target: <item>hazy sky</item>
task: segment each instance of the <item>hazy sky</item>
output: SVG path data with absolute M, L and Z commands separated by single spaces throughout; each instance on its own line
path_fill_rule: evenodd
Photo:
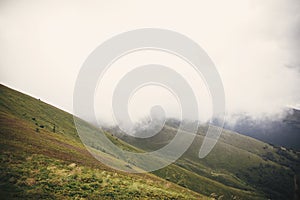
M 276 114 L 285 105 L 300 106 L 300 100 L 300 4 L 300 0 L 260 0 L 192 1 L 156 0 L 148 1 L 138 0 L 126 1 L 122 0 L 100 1 L 48 0 L 44 1 L 36 0 L 0 0 L 0 81 L 4 84 L 34 96 L 65 110 L 72 112 L 73 91 L 76 78 L 82 64 L 90 53 L 105 40 L 117 34 L 134 29 L 149 27 L 168 29 L 182 33 L 197 42 L 208 54 L 214 62 L 221 76 L 225 89 L 228 113 L 246 112 L 254 116 L 259 116 L 263 114 Z M 148 108 L 146 104 L 157 103 L 166 104 L 171 117 L 176 115 L 177 104 L 173 97 L 157 88 L 150 87 L 143 92 L 138 93 L 129 106 L 131 110 L 136 111 L 135 116 L 142 116 Z M 140 55 L 134 55 L 118 63 L 130 66 L 154 60 L 174 66 L 183 64 L 168 55 L 148 52 Z M 110 102 L 109 91 L 117 82 L 118 72 L 115 71 L 105 84 L 105 96 L 98 95 L 98 100 L 103 102 L 94 106 L 102 111 L 100 119 L 109 121 L 111 116 L 109 106 L 102 106 Z M 197 91 L 201 110 L 209 115 L 211 109 L 207 93 L 200 83 L 192 81 L 193 89 Z M 194 80 L 192 71 L 182 71 L 190 80 Z M 148 101 L 144 101 L 148 96 L 155 97 Z

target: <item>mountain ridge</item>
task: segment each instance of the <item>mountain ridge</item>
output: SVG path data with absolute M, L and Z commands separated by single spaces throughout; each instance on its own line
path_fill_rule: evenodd
M 31 97 L 12 90 L 2 85 L 0 87 L 1 98 L 0 103 L 0 124 L 1 130 L 0 135 L 1 151 L 0 178 L 0 196 L 9 199 L 30 199 L 34 198 L 45 199 L 72 199 L 76 198 L 89 199 L 125 199 L 156 198 L 160 197 L 168 199 L 208 199 L 205 196 L 169 182 L 151 174 L 129 174 L 114 170 L 104 165 L 91 156 L 79 140 L 73 121 L 72 115 L 66 113 L 56 108 Z M 56 131 L 53 130 L 53 124 L 56 124 Z
M 72 176 L 70 183 L 63 179 L 64 183 L 71 187 L 65 192 L 69 195 L 85 198 L 97 198 L 92 194 L 96 194 L 108 199 L 113 198 L 129 198 L 128 192 L 136 198 L 152 197 L 157 199 L 159 194 L 163 198 L 192 199 L 204 199 L 208 197 L 216 199 L 292 199 L 294 192 L 294 174 L 298 175 L 298 164 L 299 158 L 298 153 L 288 149 L 284 150 L 259 141 L 224 130 L 217 144 L 211 153 L 205 159 L 199 160 L 198 152 L 203 140 L 205 126 L 200 129 L 197 137 L 184 156 L 174 163 L 167 167 L 149 174 L 126 174 L 109 168 L 93 158 L 86 150 L 80 141 L 75 128 L 72 115 L 24 94 L 15 91 L 1 85 L 0 89 L 1 97 L 0 101 L 1 145 L 2 160 L 0 165 L 2 174 L 0 187 L 7 186 L 19 188 L 21 192 L 14 192 L 17 197 L 24 193 L 26 198 L 33 194 L 43 196 L 43 192 L 50 196 L 62 197 L 62 191 L 52 185 L 46 187 L 45 178 L 33 181 L 29 171 L 21 172 L 29 175 L 20 175 L 19 171 L 24 171 L 19 160 L 26 160 L 33 156 L 35 161 L 49 164 L 48 160 L 58 164 L 49 168 L 37 165 L 46 171 L 49 180 L 61 184 L 57 177 L 52 173 L 76 174 L 77 178 Z M 108 138 L 121 147 L 130 150 L 147 151 L 165 144 L 172 138 L 176 129 L 165 126 L 161 135 L 154 136 L 154 140 L 147 142 L 148 146 L 136 140 L 128 140 L 128 138 L 118 138 L 116 132 L 110 130 L 104 131 Z M 90 172 L 94 172 L 98 181 L 102 180 L 101 184 L 93 182 L 85 184 L 89 192 L 85 192 L 77 182 L 81 180 L 86 176 L 91 179 Z M 148 192 L 143 193 L 140 189 L 145 188 L 147 184 L 142 179 L 154 181 Z M 116 159 L 99 149 L 91 147 L 96 151 L 112 160 Z M 21 181 L 11 180 L 13 174 L 20 177 Z M 78 166 L 73 169 L 68 166 L 74 163 Z M 74 172 L 79 169 L 90 173 Z M 92 129 L 96 131 L 94 127 L 87 125 L 87 129 Z M 12 163 L 8 162 L 10 156 L 14 158 Z M 25 156 L 20 156 L 25 149 L 27 153 Z M 34 166 L 25 161 L 30 169 Z M 127 182 L 138 186 L 133 188 Z M 101 174 L 104 170 L 106 174 L 104 178 Z M 37 176 L 46 176 L 40 172 Z M 98 186 L 93 190 L 94 184 Z M 123 186 L 115 188 L 118 184 Z M 98 188 L 103 188 L 99 193 Z M 11 168 L 15 170 L 7 172 Z

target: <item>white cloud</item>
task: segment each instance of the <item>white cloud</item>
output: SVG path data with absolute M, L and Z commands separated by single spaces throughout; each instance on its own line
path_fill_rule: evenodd
M 253 115 L 259 115 L 263 113 L 273 114 L 279 111 L 283 106 L 299 104 L 300 100 L 299 86 L 300 82 L 299 72 L 300 60 L 299 54 L 300 40 L 300 9 L 298 0 L 262 0 L 194 1 L 126 1 L 117 0 L 109 1 L 44 1 L 32 0 L 11 1 L 7 0 L 0 3 L 0 78 L 1 82 L 42 99 L 68 111 L 72 112 L 72 98 L 75 81 L 81 65 L 93 49 L 104 41 L 112 36 L 125 31 L 145 27 L 153 27 L 170 29 L 185 34 L 203 47 L 214 61 L 221 75 L 224 85 L 227 98 L 227 109 L 229 114 L 239 112 L 247 112 Z

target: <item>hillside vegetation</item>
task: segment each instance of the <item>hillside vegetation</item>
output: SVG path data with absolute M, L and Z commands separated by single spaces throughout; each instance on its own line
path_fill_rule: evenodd
M 41 101 L 15 91 L 1 85 L 0 90 L 0 192 L 1 199 L 207 199 L 207 197 L 199 194 L 150 174 L 128 174 L 113 170 L 102 164 L 90 155 L 78 138 L 73 122 L 73 116 Z M 110 155 L 105 155 L 109 158 Z
M 211 153 L 205 159 L 199 159 L 198 154 L 207 127 L 201 127 L 193 143 L 186 153 L 176 162 L 151 174 L 129 174 L 111 169 L 102 164 L 91 156 L 80 141 L 73 122 L 73 116 L 39 100 L 0 85 L 0 149 L 1 153 L 0 176 L 0 187 L 1 195 L 12 198 L 29 199 L 33 198 L 60 199 L 85 199 L 215 199 L 295 199 L 297 192 L 295 187 L 299 181 L 299 153 L 280 147 L 276 147 L 236 133 L 224 130 L 217 144 Z M 165 126 L 161 132 L 155 136 L 147 139 L 138 139 L 124 135 L 113 129 L 104 131 L 111 141 L 125 150 L 138 152 L 155 150 L 167 144 L 176 134 L 176 125 L 171 123 Z M 110 161 L 125 165 L 119 158 L 107 154 L 100 146 L 93 145 L 89 147 Z M 87 132 L 96 133 L 103 130 L 98 129 L 84 122 Z M 131 167 L 135 167 L 133 162 Z

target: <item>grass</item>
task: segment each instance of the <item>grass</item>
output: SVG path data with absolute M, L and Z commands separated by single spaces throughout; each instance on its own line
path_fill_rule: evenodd
M 209 196 L 213 193 L 218 197 L 222 196 L 226 199 L 231 199 L 232 196 L 238 199 L 292 199 L 294 195 L 294 176 L 298 174 L 299 178 L 299 157 L 298 153 L 288 149 L 284 149 L 267 144 L 243 135 L 224 130 L 218 142 L 210 154 L 202 160 L 198 158 L 199 149 L 203 141 L 205 127 L 201 128 L 193 143 L 181 158 L 172 165 L 153 173 L 159 176 L 198 192 L 202 193 Z M 166 125 L 163 130 L 157 135 L 146 140 L 130 138 L 125 136 L 120 138 L 131 144 L 147 151 L 154 150 L 169 143 L 176 133 L 176 129 Z
M 98 161 L 90 154 L 80 141 L 73 122 L 73 116 L 39 100 L 12 90 L 4 86 L 0 86 L 0 144 L 1 160 L 0 167 L 1 171 L 0 184 L 1 195 L 14 199 L 29 199 L 33 198 L 54 199 L 132 199 L 208 199 L 292 199 L 294 194 L 294 177 L 299 177 L 299 153 L 270 145 L 242 135 L 225 130 L 211 153 L 205 159 L 199 159 L 198 154 L 203 138 L 205 127 L 201 127 L 195 140 L 186 153 L 177 162 L 150 174 L 129 174 L 111 169 Z M 175 136 L 174 127 L 166 126 L 161 133 L 148 140 L 131 139 L 125 137 L 117 138 L 112 130 L 105 133 L 112 142 L 123 149 L 136 152 L 149 151 L 159 148 L 169 142 Z M 97 152 L 101 157 L 122 166 L 126 164 L 117 158 L 117 156 L 106 153 L 100 145 L 89 140 L 89 150 Z M 89 124 L 83 122 L 84 130 L 96 134 L 103 130 L 97 129 Z
M 193 195 L 184 194 L 184 192 L 172 190 L 166 181 L 163 185 L 159 185 L 154 181 L 150 179 L 133 178 L 133 177 L 112 172 L 79 165 L 72 163 L 71 164 L 39 154 L 17 154 L 10 152 L 4 152 L 1 156 L 1 178 L 2 182 L 1 186 L 3 195 L 10 198 L 19 199 L 160 199 L 180 199 L 193 198 Z
M 0 164 L 0 194 L 2 198 L 9 199 L 207 199 L 205 196 L 167 181 L 151 174 L 128 174 L 124 172 L 116 171 L 104 165 L 95 159 L 86 149 L 80 141 L 75 130 L 72 116 L 43 102 L 12 90 L 1 85 L 0 90 L 0 153 L 1 157 Z M 107 159 L 115 159 L 110 155 L 106 154 Z M 54 123 L 56 128 L 55 133 L 53 130 Z

